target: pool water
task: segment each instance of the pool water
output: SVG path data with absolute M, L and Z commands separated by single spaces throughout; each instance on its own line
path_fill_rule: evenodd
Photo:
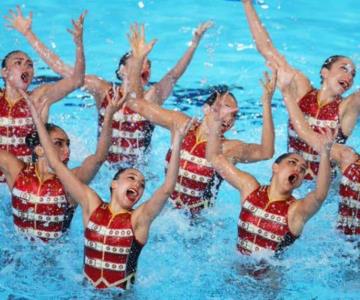
M 167 207 L 153 224 L 149 241 L 139 258 L 137 284 L 121 298 L 132 299 L 357 299 L 360 291 L 360 269 L 359 242 L 346 241 L 335 229 L 338 201 L 337 184 L 334 184 L 322 209 L 307 225 L 301 237 L 289 248 L 281 259 L 271 259 L 267 266 L 260 265 L 258 257 L 252 258 L 241 256 L 236 252 L 237 224 L 240 207 L 239 194 L 225 182 L 221 187 L 215 207 L 205 212 L 199 219 L 191 221 L 180 212 Z M 167 100 L 165 107 L 201 117 L 201 104 L 213 85 L 228 84 L 237 98 L 241 113 L 235 127 L 226 136 L 249 142 L 260 142 L 261 131 L 260 79 L 265 68 L 263 58 L 257 53 L 251 38 L 240 1 L 209 0 L 185 1 L 144 0 L 140 1 L 36 1 L 22 0 L 22 6 L 26 13 L 33 11 L 33 29 L 47 45 L 51 46 L 67 63 L 74 63 L 74 49 L 72 39 L 65 29 L 69 27 L 71 18 L 76 18 L 86 7 L 89 11 L 85 24 L 85 45 L 87 72 L 114 81 L 119 57 L 129 48 L 126 35 L 130 24 L 134 22 L 145 23 L 148 39 L 157 38 L 157 43 L 150 56 L 152 63 L 152 81 L 156 81 L 175 64 L 188 45 L 193 31 L 200 22 L 210 19 L 216 24 L 204 37 L 190 66 L 176 86 L 173 95 Z M 14 232 L 8 189 L 2 185 L 0 192 L 0 299 L 117 299 L 118 291 L 97 291 L 83 281 L 83 231 L 80 209 L 76 212 L 69 235 L 55 243 L 29 242 Z M 300 69 L 319 87 L 319 67 L 327 57 L 334 54 L 348 55 L 359 65 L 360 35 L 359 25 L 360 6 L 356 0 L 326 1 L 295 0 L 257 1 L 257 9 L 278 48 L 294 66 Z M 97 113 L 93 99 L 82 91 L 76 91 L 51 108 L 51 121 L 63 127 L 71 136 L 72 166 L 76 166 L 95 149 L 97 132 Z M 151 153 L 143 170 L 148 181 L 143 199 L 147 199 L 163 179 L 163 165 L 158 161 L 164 157 L 170 142 L 170 136 L 164 129 L 156 128 L 153 137 Z M 38 81 L 51 81 L 57 78 L 31 49 L 20 35 L 1 26 L 0 52 L 2 57 L 11 50 L 23 49 L 34 59 Z M 287 114 L 278 91 L 272 104 L 276 130 L 276 156 L 286 151 Z M 91 185 L 105 200 L 109 198 L 108 186 L 114 171 L 104 165 Z M 272 160 L 249 165 L 239 164 L 239 168 L 252 172 L 264 185 L 269 181 Z M 359 123 L 348 143 L 360 152 Z M 1 13 L 5 14 L 17 4 L 12 1 L 3 1 Z M 294 194 L 301 197 L 314 186 L 307 182 Z M 360 87 L 356 78 L 352 91 Z

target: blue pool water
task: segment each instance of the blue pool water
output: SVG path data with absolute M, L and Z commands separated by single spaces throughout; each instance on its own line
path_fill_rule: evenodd
M 238 193 L 225 182 L 221 188 L 216 205 L 193 224 L 178 212 L 167 207 L 153 224 L 149 241 L 139 260 L 137 284 L 122 298 L 131 299 L 358 299 L 360 290 L 360 265 L 359 246 L 346 240 L 335 231 L 338 199 L 335 184 L 321 210 L 307 225 L 300 239 L 287 251 L 282 259 L 271 261 L 269 272 L 261 272 L 261 267 L 255 258 L 242 257 L 235 251 L 236 229 L 240 206 Z M 259 79 L 265 67 L 263 60 L 254 48 L 240 1 L 219 0 L 177 1 L 154 0 L 132 1 L 22 1 L 25 12 L 34 11 L 33 29 L 47 45 L 51 46 L 67 62 L 72 63 L 74 55 L 73 43 L 65 28 L 69 27 L 71 18 L 76 18 L 85 7 L 89 10 L 85 26 L 85 46 L 87 61 L 87 71 L 112 81 L 119 57 L 128 49 L 126 34 L 131 23 L 135 21 L 146 24 L 147 37 L 159 39 L 150 56 L 153 67 L 152 80 L 157 81 L 177 60 L 185 50 L 195 27 L 202 21 L 212 19 L 216 25 L 205 36 L 189 68 L 175 88 L 174 95 L 167 100 L 165 107 L 201 116 L 201 100 L 205 97 L 209 87 L 220 84 L 229 84 L 238 100 L 241 114 L 234 129 L 228 133 L 228 138 L 238 138 L 248 142 L 259 142 L 261 131 L 261 113 Z M 63 240 L 51 244 L 31 243 L 14 233 L 8 190 L 2 185 L 0 192 L 0 299 L 113 299 L 118 294 L 112 291 L 100 292 L 83 283 L 82 269 L 83 251 L 83 232 L 80 209 L 76 212 L 70 232 Z M 298 1 L 273 0 L 258 2 L 257 9 L 277 46 L 290 62 L 310 77 L 315 86 L 319 85 L 319 70 L 322 63 L 328 56 L 335 54 L 349 55 L 359 66 L 360 36 L 360 6 L 357 0 Z M 64 128 L 72 139 L 72 167 L 95 149 L 97 130 L 97 114 L 93 99 L 81 91 L 77 91 L 52 108 L 51 120 Z M 164 157 L 169 145 L 169 133 L 158 127 L 154 134 L 148 165 L 143 170 L 148 180 L 147 190 L 143 198 L 147 199 L 163 179 L 163 166 L 159 161 Z M 0 25 L 0 57 L 15 49 L 23 49 L 35 60 L 37 76 L 43 76 L 42 80 L 52 80 L 54 75 L 30 48 L 19 34 Z M 278 92 L 273 102 L 273 110 L 276 127 L 276 156 L 286 151 L 286 129 L 287 115 Z M 105 200 L 109 197 L 108 187 L 113 171 L 104 166 L 91 185 Z M 237 166 L 256 175 L 263 184 L 268 182 L 272 160 L 250 165 Z M 360 152 L 359 123 L 348 143 Z M 15 6 L 15 1 L 2 1 L 2 15 Z M 296 192 L 297 196 L 303 195 L 313 186 L 305 184 Z M 357 77 L 352 91 L 360 86 Z M 256 269 L 258 276 L 252 275 Z

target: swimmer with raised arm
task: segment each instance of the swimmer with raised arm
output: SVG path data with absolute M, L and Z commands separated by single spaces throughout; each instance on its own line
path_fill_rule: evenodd
M 173 154 L 168 166 L 168 171 L 164 182 L 153 194 L 150 199 L 135 208 L 143 194 L 145 187 L 145 177 L 139 170 L 132 168 L 119 169 L 112 181 L 110 189 L 111 193 L 111 198 L 109 203 L 104 202 L 97 193 L 77 178 L 61 161 L 48 133 L 40 120 L 34 107 L 32 107 L 34 121 L 39 133 L 41 143 L 50 165 L 70 195 L 82 208 L 83 223 L 85 230 L 85 238 L 84 269 L 85 277 L 98 289 L 114 287 L 126 290 L 134 282 L 138 258 L 143 247 L 147 243 L 150 227 L 152 222 L 160 212 L 174 188 L 179 168 L 179 162 L 180 146 L 183 138 L 191 125 L 191 120 L 172 130 L 172 148 Z
M 133 111 L 126 105 L 114 116 L 113 127 L 113 141 L 109 152 L 108 161 L 112 164 L 125 163 L 128 165 L 135 165 L 144 155 L 150 144 L 152 133 L 154 128 L 153 124 Z M 213 25 L 209 21 L 199 25 L 195 31 L 193 38 L 189 47 L 175 66 L 157 83 L 152 86 L 145 94 L 144 99 L 149 102 L 160 105 L 169 97 L 176 83 L 186 70 L 191 61 L 196 50 L 204 34 Z M 21 9 L 17 6 L 17 13 L 8 18 L 10 26 L 25 36 L 31 45 L 38 53 L 45 62 L 57 73 L 64 77 L 68 77 L 72 74 L 73 68 L 65 64 L 62 60 L 40 41 L 31 29 L 32 21 L 32 13 L 27 17 L 23 16 Z M 86 75 L 84 87 L 95 99 L 99 114 L 99 128 L 102 127 L 105 108 L 108 104 L 106 96 L 111 89 L 113 84 L 94 75 Z M 120 94 L 124 93 L 124 81 L 126 81 L 128 70 L 128 60 L 132 53 L 128 52 L 121 57 L 119 63 L 116 73 L 117 78 L 122 81 L 120 90 Z M 151 71 L 151 63 L 147 58 L 142 65 L 141 76 L 141 80 L 143 87 L 149 83 Z
M 208 115 L 212 106 L 217 103 L 216 91 L 208 97 L 203 107 L 204 117 L 201 121 L 197 121 L 187 134 L 181 147 L 180 169 L 175 190 L 170 199 L 174 207 L 187 209 L 193 215 L 208 207 L 213 205 L 221 180 L 218 175 L 205 156 L 209 130 L 209 119 Z M 129 61 L 129 84 L 133 86 L 136 95 L 126 103 L 129 107 L 154 123 L 170 130 L 187 122 L 191 118 L 181 112 L 168 110 L 143 100 L 143 92 L 139 76 L 143 62 L 153 46 L 154 42 L 145 43 L 144 30 L 133 25 L 130 40 L 133 54 Z M 252 144 L 237 140 L 230 140 L 222 137 L 222 150 L 226 158 L 234 163 L 241 162 L 253 162 L 271 158 L 274 152 L 274 129 L 271 111 L 271 101 L 275 89 L 276 75 L 271 78 L 267 77 L 262 99 L 263 105 L 263 128 L 261 140 L 261 144 Z M 237 106 L 237 102 L 233 94 L 223 92 L 224 99 L 221 103 L 221 109 L 234 108 L 234 113 L 227 115 L 221 125 L 222 135 L 234 125 Z M 171 157 L 171 149 L 165 158 L 167 163 Z
M 286 153 L 277 158 L 272 167 L 272 176 L 269 185 L 261 185 L 251 174 L 242 171 L 233 166 L 221 152 L 221 124 L 226 115 L 233 110 L 221 111 L 220 106 L 224 96 L 218 95 L 219 104 L 213 107 L 209 116 L 211 120 L 207 150 L 207 158 L 215 169 L 220 175 L 241 193 L 241 210 L 238 225 L 238 235 L 237 250 L 244 254 L 250 254 L 260 251 L 278 252 L 295 241 L 300 235 L 306 222 L 319 210 L 327 195 L 330 182 L 330 166 L 329 157 L 330 149 L 333 143 L 333 134 L 327 129 L 321 137 L 321 146 L 319 150 L 321 157 L 320 165 L 316 188 L 299 201 L 292 196 L 292 192 L 301 185 L 306 173 L 306 162 L 300 155 L 293 153 Z
M 337 227 L 340 231 L 349 236 L 360 235 L 360 155 L 346 145 L 334 144 L 331 151 L 331 159 L 337 163 L 342 173 L 339 191 L 340 200 L 338 212 L 338 218 Z M 279 71 L 279 84 L 284 96 L 284 102 L 288 110 L 290 118 L 299 137 L 317 151 L 321 148 L 321 140 L 318 133 L 313 131 L 306 121 L 302 112 L 293 100 L 293 74 L 283 71 Z
M 254 8 L 251 0 L 243 0 L 244 7 L 248 23 L 257 48 L 261 55 L 270 63 L 278 66 L 278 68 L 284 71 L 293 73 L 292 89 L 294 95 L 293 99 L 305 115 L 306 120 L 313 130 L 318 132 L 322 129 L 327 128 L 334 129 L 339 128 L 336 142 L 344 144 L 354 128 L 360 113 L 360 92 L 358 91 L 342 99 L 342 94 L 351 88 L 356 73 L 354 64 L 349 57 L 338 55 L 334 55 L 326 59 L 320 70 L 321 84 L 320 89 L 315 89 L 311 84 L 309 79 L 301 72 L 290 65 L 274 46 L 270 37 L 260 20 Z M 315 177 L 318 171 L 320 159 L 319 153 L 308 144 L 298 137 L 291 122 L 289 122 L 288 133 L 288 151 L 301 154 L 309 165 L 309 174 L 307 174 L 306 179 L 311 179 Z
M 40 142 L 38 133 L 35 131 L 26 137 L 26 142 L 32 153 L 32 163 L 25 163 L 9 152 L 0 150 L 0 170 L 6 175 L 6 181 L 11 192 L 12 200 L 12 209 L 15 229 L 31 238 L 40 238 L 43 242 L 60 238 L 68 229 L 77 204 L 67 192 L 63 185 L 52 169 L 44 153 L 44 148 Z M 110 103 L 106 110 L 104 126 L 100 136 L 95 154 L 88 156 L 80 166 L 69 171 L 80 181 L 86 184 L 92 180 L 105 160 L 111 143 L 111 124 L 114 113 L 123 105 L 125 98 L 121 99 L 117 98 L 109 99 Z M 58 158 L 65 167 L 68 163 L 70 155 L 70 141 L 65 131 L 56 125 L 47 123 L 45 127 Z M 39 101 L 32 95 L 28 95 L 24 92 L 20 92 L 26 101 L 31 104 L 38 117 L 37 109 L 33 104 Z M 40 106 L 41 112 L 44 107 Z M 44 105 L 48 105 L 45 101 Z
M 48 110 L 50 105 L 66 96 L 67 94 L 83 85 L 85 65 L 83 49 L 83 24 L 85 14 L 82 14 L 78 20 L 73 22 L 73 29 L 68 31 L 72 34 L 76 48 L 76 58 L 75 67 L 67 78 L 62 79 L 55 83 L 49 84 L 43 84 L 30 91 L 28 89 L 32 81 L 34 74 L 34 70 L 33 63 L 26 53 L 19 50 L 13 51 L 7 54 L 2 61 L 2 67 L 1 74 L 5 83 L 5 88 L 0 91 L 0 149 L 13 154 L 26 163 L 31 163 L 31 149 L 25 144 L 25 137 L 34 130 L 33 122 L 31 116 L 30 111 L 26 102 L 20 91 L 25 92 L 33 97 L 35 105 L 40 113 L 42 119 L 45 123 L 48 118 Z M 0 172 L 0 182 L 4 182 L 5 178 Z M 43 106 L 42 102 L 47 102 L 48 105 Z M 41 105 L 43 108 L 41 112 L 39 108 Z M 15 15 L 14 11 L 9 14 Z

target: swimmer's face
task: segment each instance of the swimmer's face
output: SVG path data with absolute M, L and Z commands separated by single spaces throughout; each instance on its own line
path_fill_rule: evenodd
M 120 202 L 121 207 L 125 209 L 130 209 L 139 201 L 143 194 L 145 186 L 145 179 L 142 173 L 135 169 L 130 168 L 122 172 L 117 180 L 114 180 L 112 183 L 113 194 L 115 194 L 117 198 Z
M 228 109 L 233 109 L 238 107 L 237 104 L 236 100 L 229 94 L 225 94 L 215 101 L 213 105 L 214 105 L 218 102 L 216 101 L 221 101 L 220 114 L 224 114 Z M 221 132 L 224 133 L 230 129 L 231 129 L 234 124 L 236 118 L 237 112 L 233 112 L 235 113 L 228 113 L 224 118 L 221 125 Z
M 57 151 L 58 157 L 65 165 L 68 163 L 70 155 L 70 150 L 69 145 L 70 147 L 70 141 L 67 135 L 63 130 L 56 128 L 50 132 L 50 137 L 52 141 L 56 151 Z
M 354 77 L 356 72 L 354 63 L 350 59 L 346 58 L 340 58 L 331 65 L 330 69 L 322 68 L 321 72 L 323 79 L 324 84 L 328 85 L 334 92 L 336 94 L 340 95 L 350 89 L 353 84 Z
M 145 85 L 149 83 L 151 72 L 151 64 L 149 60 L 147 59 L 146 59 L 143 64 L 142 70 L 141 73 L 141 77 L 143 85 Z M 126 63 L 122 65 L 121 65 L 117 71 L 116 72 L 120 78 L 125 79 L 128 74 L 128 64 Z
M 299 155 L 294 153 L 283 159 L 281 162 L 273 164 L 273 176 L 276 176 L 278 181 L 280 182 L 283 188 L 287 191 L 291 191 L 295 189 L 301 185 L 306 174 L 307 168 L 306 162 L 303 157 Z
M 23 52 L 15 52 L 8 57 L 6 61 L 6 66 L 2 70 L 2 75 L 7 85 L 8 85 L 14 88 L 20 89 L 26 91 L 32 80 L 34 75 L 33 61 Z

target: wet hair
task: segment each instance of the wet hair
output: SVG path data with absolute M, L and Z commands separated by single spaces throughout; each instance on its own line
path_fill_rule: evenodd
M 25 142 L 27 146 L 31 149 L 32 153 L 32 161 L 33 163 L 36 162 L 37 158 L 38 158 L 34 150 L 36 147 L 40 145 L 40 139 L 37 131 L 33 131 L 33 132 L 27 135 L 25 139 Z M 49 134 L 53 131 L 58 129 L 59 130 L 63 130 L 62 128 L 54 124 L 50 123 L 46 123 L 45 126 L 47 133 Z
M 131 51 L 127 52 L 120 58 L 118 65 L 118 68 L 115 70 L 115 74 L 118 80 L 122 81 L 123 80 L 119 73 L 118 74 L 118 70 L 122 67 L 120 66 L 125 66 L 127 61 L 131 56 Z M 149 65 L 151 68 L 151 62 L 152 61 L 148 60 Z
M 234 99 L 235 103 L 237 103 L 235 96 L 230 92 L 228 86 L 224 85 L 222 85 L 214 88 L 212 92 L 205 101 L 204 104 L 204 105 L 206 104 L 210 106 L 211 106 L 215 103 L 218 93 L 221 97 L 222 96 L 227 93 Z
M 349 59 L 349 58 L 343 55 L 332 55 L 326 59 L 321 67 L 320 71 L 321 85 L 323 82 L 323 78 L 321 73 L 322 69 L 326 68 L 326 69 L 330 70 L 333 64 L 339 60 L 340 59 Z
M 27 54 L 26 53 L 20 50 L 15 50 L 13 51 L 12 51 L 5 55 L 5 56 L 2 61 L 1 66 L 2 70 L 4 68 L 6 68 L 7 60 L 10 59 L 8 58 L 14 54 L 19 53 Z
M 288 153 L 284 153 L 279 156 L 275 159 L 274 163 L 279 164 L 285 159 L 289 157 L 294 154 L 296 153 L 290 152 L 286 152 Z
M 126 171 L 126 170 L 133 169 L 139 171 L 135 168 L 131 167 L 122 167 L 124 168 L 119 168 L 118 170 L 113 177 L 112 181 L 114 181 L 118 179 L 122 173 Z M 113 189 L 112 188 L 110 185 L 110 193 L 112 194 Z

